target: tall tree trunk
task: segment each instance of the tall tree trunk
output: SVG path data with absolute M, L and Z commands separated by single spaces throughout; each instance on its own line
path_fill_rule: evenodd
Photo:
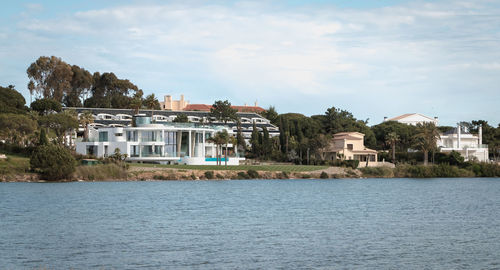
M 395 144 L 392 144 L 392 162 L 395 163 Z
M 424 166 L 427 166 L 428 164 L 428 150 L 424 150 Z
M 225 146 L 225 165 L 227 168 L 227 143 Z

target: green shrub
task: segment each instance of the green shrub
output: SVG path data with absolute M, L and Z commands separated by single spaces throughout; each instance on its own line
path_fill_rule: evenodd
M 288 179 L 289 177 L 288 173 L 286 171 L 282 171 L 281 173 L 284 179 Z
M 253 169 L 249 169 L 247 172 L 247 175 L 250 177 L 248 178 L 255 179 L 259 178 L 259 173 L 257 171 Z
M 225 179 L 225 178 L 222 174 L 218 173 L 216 175 L 217 179 Z
M 76 162 L 69 150 L 61 146 L 53 145 L 41 145 L 36 147 L 32 154 L 30 158 L 30 165 L 33 170 L 41 174 L 41 176 L 47 180 L 51 180 L 70 179 L 72 174 L 75 170 L 75 166 Z
M 79 166 L 76 168 L 75 177 L 78 179 L 88 180 L 92 181 L 97 180 L 119 180 L 128 178 L 127 171 L 126 169 L 114 163 L 106 164 L 91 166 Z M 152 179 L 161 180 L 166 180 L 165 176 L 161 175 L 154 175 Z
M 197 178 L 197 176 L 193 173 L 195 172 L 193 172 L 190 177 L 191 177 L 192 180 L 196 180 Z
M 304 179 L 307 179 L 311 178 L 311 175 L 307 174 L 303 174 L 300 176 Z
M 238 172 L 237 175 L 237 179 L 248 179 L 250 178 L 248 174 L 245 172 Z
M 328 179 L 329 177 L 329 176 L 326 172 L 322 172 L 320 175 L 320 178 L 323 179 Z
M 393 169 L 385 167 L 366 167 L 358 169 L 363 173 L 363 176 L 368 177 L 378 177 L 385 178 L 392 177 L 394 176 Z
M 208 179 L 214 179 L 214 172 L 212 171 L 205 171 L 204 174 L 207 180 Z

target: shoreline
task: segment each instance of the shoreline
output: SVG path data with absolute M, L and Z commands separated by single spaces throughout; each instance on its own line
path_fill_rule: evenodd
M 213 177 L 207 177 L 207 171 L 203 170 L 195 170 L 146 167 L 133 167 L 127 170 L 127 178 L 119 177 L 115 178 L 111 177 L 107 177 L 104 179 L 87 179 L 80 177 L 76 177 L 72 179 L 54 180 L 45 180 L 35 173 L 28 173 L 13 175 L 4 175 L 0 176 L 0 182 L 9 183 L 17 182 L 34 183 L 59 183 L 82 182 L 139 182 L 143 181 L 147 182 L 166 181 L 219 181 L 242 180 L 326 180 L 337 180 L 387 178 L 405 178 L 420 179 L 443 178 L 486 178 L 484 177 L 459 176 L 457 177 L 444 176 L 438 177 L 404 177 L 392 175 L 367 175 L 358 169 L 351 169 L 340 167 L 331 167 L 322 170 L 306 172 L 293 172 L 263 171 L 254 171 L 258 174 L 254 177 L 248 176 L 248 171 L 238 170 L 231 171 L 227 170 L 212 170 Z M 328 177 L 322 175 L 323 171 Z M 489 178 L 499 178 L 497 177 L 486 177 Z

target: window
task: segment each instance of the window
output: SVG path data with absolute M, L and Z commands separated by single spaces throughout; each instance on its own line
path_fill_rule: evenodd
M 135 145 L 131 145 L 130 148 L 130 156 L 133 157 L 139 157 L 139 146 Z
M 108 132 L 106 131 L 102 132 L 99 132 L 99 142 L 107 142 L 108 140 Z
M 347 144 L 347 148 L 350 150 L 353 150 L 353 144 Z
M 138 135 L 137 131 L 127 131 L 127 141 L 137 142 L 138 140 Z
M 123 133 L 115 133 L 115 137 L 122 137 L 123 135 Z

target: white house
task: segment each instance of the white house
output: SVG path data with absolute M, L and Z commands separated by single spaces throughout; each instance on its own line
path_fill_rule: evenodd
M 437 127 L 438 123 L 438 117 L 436 117 L 432 118 L 418 113 L 407 113 L 409 114 L 405 114 L 392 118 L 384 117 L 384 122 L 389 121 L 396 121 L 400 123 L 411 125 L 417 125 L 418 123 L 423 124 L 421 123 L 429 122 L 434 123 Z
M 482 129 L 483 128 L 479 127 L 479 134 L 475 135 L 468 132 L 465 128 L 458 125 L 457 127 L 450 131 L 440 135 L 437 145 L 441 150 L 441 152 L 448 153 L 454 151 L 458 152 L 463 156 L 466 161 L 473 160 L 477 159 L 477 161 L 488 161 L 488 146 L 483 144 L 482 143 Z
M 205 165 L 216 164 L 216 146 L 212 143 L 207 142 L 207 139 L 219 131 L 226 129 L 231 136 L 233 129 L 223 126 L 205 125 L 193 123 L 174 123 L 170 122 L 161 124 L 151 124 L 151 118 L 142 115 L 133 117 L 137 126 L 115 127 L 96 127 L 90 128 L 88 139 L 84 141 L 80 141 L 76 142 L 76 151 L 81 154 L 88 155 L 93 155 L 97 157 L 105 157 L 114 153 L 117 147 L 122 154 L 127 154 L 127 161 L 138 162 L 150 162 L 166 164 L 173 163 L 196 165 Z M 228 143 L 229 154 L 227 165 L 238 165 L 240 160 L 245 159 L 238 157 L 237 148 Z

